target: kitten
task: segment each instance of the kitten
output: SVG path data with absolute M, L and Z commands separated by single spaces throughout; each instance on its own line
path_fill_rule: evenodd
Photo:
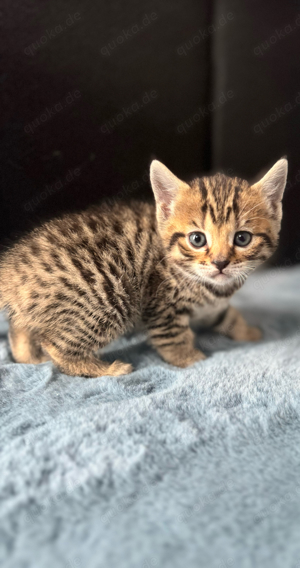
M 250 272 L 274 252 L 278 239 L 282 212 L 281 201 L 287 177 L 287 160 L 281 158 L 259 182 L 251 186 L 246 181 L 219 174 L 194 180 L 189 184 L 179 180 L 162 164 L 154 159 L 149 173 L 157 205 L 137 202 L 98 206 L 79 214 L 67 214 L 36 229 L 5 253 L 0 262 L 0 305 L 7 310 L 10 323 L 10 344 L 15 361 L 22 363 L 37 363 L 50 359 L 65 374 L 93 377 L 126 374 L 132 370 L 131 365 L 117 360 L 111 364 L 100 359 L 95 353 L 117 337 L 142 323 L 146 329 L 151 343 L 166 362 L 183 368 L 206 357 L 194 345 L 194 336 L 189 326 L 189 320 L 197 311 L 201 320 L 233 339 L 249 341 L 260 339 L 261 333 L 257 328 L 249 327 L 240 313 L 229 305 L 230 296 L 240 288 Z

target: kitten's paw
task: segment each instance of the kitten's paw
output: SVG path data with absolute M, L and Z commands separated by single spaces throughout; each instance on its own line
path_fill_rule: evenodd
M 245 326 L 240 329 L 237 330 L 232 338 L 238 341 L 243 341 L 247 342 L 252 341 L 259 341 L 262 337 L 262 332 L 259 328 L 250 326 Z
M 116 376 L 125 375 L 130 373 L 134 370 L 133 369 L 132 365 L 118 360 L 117 360 L 108 367 L 106 374 L 110 376 Z
M 176 366 L 181 368 L 185 368 L 199 361 L 206 359 L 206 356 L 201 351 L 197 349 L 193 349 L 186 353 L 183 351 L 178 353 L 177 352 L 171 360 L 170 358 L 168 362 Z
M 247 335 L 246 333 L 247 338 L 246 341 L 259 341 L 263 336 L 262 331 L 257 327 L 253 327 L 249 326 L 247 329 Z

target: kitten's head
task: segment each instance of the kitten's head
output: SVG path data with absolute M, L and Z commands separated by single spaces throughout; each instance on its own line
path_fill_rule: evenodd
M 237 287 L 242 284 L 249 273 L 261 263 L 271 256 L 277 245 L 282 214 L 281 202 L 286 182 L 287 170 L 287 160 L 283 158 L 278 161 L 259 182 L 251 185 L 246 181 L 238 178 L 231 178 L 219 173 L 211 177 L 198 178 L 188 184 L 180 180 L 156 159 L 152 162 L 150 172 L 151 182 L 156 201 L 158 229 L 168 254 L 169 260 L 177 265 L 187 276 L 217 287 Z

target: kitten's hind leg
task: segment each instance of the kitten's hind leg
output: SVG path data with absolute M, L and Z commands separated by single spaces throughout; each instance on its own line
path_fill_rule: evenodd
M 51 358 L 43 351 L 43 350 L 37 337 L 34 333 L 22 328 L 18 328 L 10 323 L 9 340 L 12 354 L 16 362 L 28 364 L 36 364 L 47 361 Z
M 95 378 L 107 375 L 110 376 L 118 376 L 128 374 L 133 371 L 131 365 L 118 360 L 111 363 L 106 362 L 97 357 L 93 354 L 87 355 L 83 353 L 73 352 L 69 351 L 65 352 L 51 342 L 43 343 L 43 346 L 49 354 L 54 364 L 65 374 L 73 376 L 81 376 L 91 378 Z

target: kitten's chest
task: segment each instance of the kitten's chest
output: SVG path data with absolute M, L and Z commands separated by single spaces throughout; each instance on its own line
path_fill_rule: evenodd
M 177 284 L 174 296 L 175 303 L 181 306 L 185 306 L 192 311 L 189 322 L 206 327 L 212 326 L 218 319 L 221 314 L 228 308 L 229 302 L 229 298 L 212 298 L 208 301 L 201 291 L 201 289 L 195 290 L 190 289 L 185 283 L 179 285 Z
M 198 304 L 193 304 L 193 311 L 191 317 L 191 324 L 203 325 L 204 327 L 208 327 L 214 324 L 217 320 L 219 315 L 226 310 L 229 304 L 229 299 L 224 299 L 220 300 L 214 305 L 207 304 L 203 306 L 199 306 Z

